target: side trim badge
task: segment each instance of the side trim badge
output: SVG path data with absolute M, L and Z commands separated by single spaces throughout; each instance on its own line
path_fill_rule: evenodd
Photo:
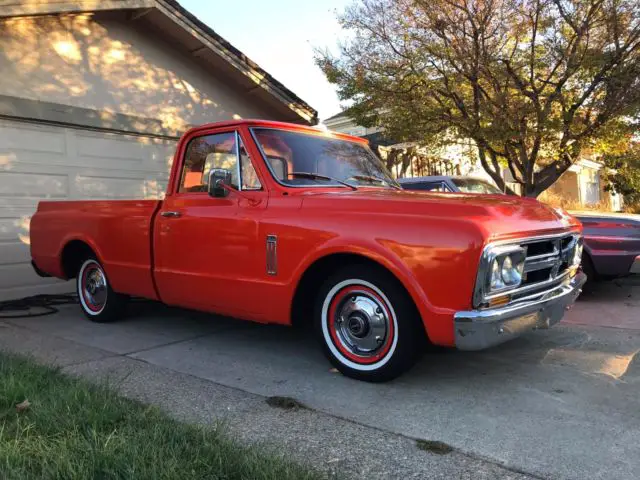
M 268 235 L 266 241 L 266 269 L 268 275 L 277 275 L 277 235 Z

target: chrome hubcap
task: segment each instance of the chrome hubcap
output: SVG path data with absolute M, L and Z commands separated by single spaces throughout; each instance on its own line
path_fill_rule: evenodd
M 336 312 L 336 332 L 341 343 L 351 352 L 360 356 L 374 356 L 383 344 L 388 334 L 390 320 L 386 314 L 384 309 L 377 299 L 359 293 L 346 298 L 338 308 Z
M 102 270 L 98 268 L 95 268 L 87 273 L 84 288 L 84 294 L 87 301 L 94 307 L 101 308 L 105 302 L 107 294 L 107 286 L 106 279 Z

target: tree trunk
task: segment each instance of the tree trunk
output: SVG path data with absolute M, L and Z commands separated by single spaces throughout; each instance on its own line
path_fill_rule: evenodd
M 537 196 L 542 192 L 538 192 L 534 184 L 527 184 L 523 186 L 523 195 L 524 197 L 533 198 L 537 198 Z

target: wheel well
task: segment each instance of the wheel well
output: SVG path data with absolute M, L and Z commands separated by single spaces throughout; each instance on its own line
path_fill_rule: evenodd
M 304 273 L 297 286 L 292 303 L 292 311 L 291 315 L 292 325 L 298 327 L 310 327 L 314 322 L 310 321 L 309 310 L 314 308 L 318 291 L 322 285 L 331 274 L 339 269 L 349 265 L 369 265 L 374 267 L 383 271 L 395 280 L 405 291 L 413 303 L 413 301 L 403 284 L 398 280 L 396 276 L 381 264 L 362 255 L 345 253 L 339 253 L 326 256 L 314 262 Z
M 64 247 L 61 258 L 63 271 L 66 277 L 70 279 L 76 276 L 83 262 L 90 256 L 95 256 L 95 253 L 89 245 L 82 241 L 78 240 L 73 240 Z

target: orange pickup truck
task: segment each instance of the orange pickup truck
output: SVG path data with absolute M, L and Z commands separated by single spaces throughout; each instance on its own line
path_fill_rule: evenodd
M 586 277 L 579 268 L 582 249 L 581 225 L 573 217 L 532 200 L 495 195 L 423 193 L 403 191 L 362 139 L 303 126 L 273 122 L 244 120 L 199 126 L 186 132 L 177 147 L 165 200 L 144 200 L 41 202 L 31 222 L 31 253 L 34 267 L 40 274 L 75 280 L 82 310 L 91 321 L 106 322 L 120 318 L 129 296 L 143 297 L 174 305 L 265 323 L 313 324 L 327 357 L 343 374 L 363 380 L 382 381 L 396 377 L 414 364 L 427 343 L 469 350 L 485 349 L 531 330 L 556 324 L 579 294 Z

